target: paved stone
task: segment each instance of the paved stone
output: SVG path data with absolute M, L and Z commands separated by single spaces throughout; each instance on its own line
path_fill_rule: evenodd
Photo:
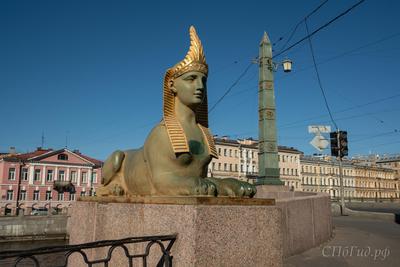
M 334 237 L 328 242 L 316 248 L 311 249 L 301 254 L 293 256 L 285 260 L 284 267 L 321 266 L 349 266 L 353 267 L 383 266 L 387 267 L 394 266 L 399 266 L 400 258 L 400 225 L 391 222 L 343 216 L 343 217 L 333 217 L 334 231 Z

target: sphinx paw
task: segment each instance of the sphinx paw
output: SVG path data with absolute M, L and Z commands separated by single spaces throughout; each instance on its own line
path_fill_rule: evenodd
M 115 196 L 121 196 L 125 194 L 123 193 L 125 193 L 123 188 L 119 185 L 118 184 L 114 184 L 111 191 L 113 192 L 111 193 Z
M 230 196 L 241 197 L 248 197 L 252 198 L 256 193 L 257 191 L 255 186 L 249 183 L 241 181 L 236 180 L 236 182 L 231 184 L 228 184 L 230 190 L 227 190 L 227 192 L 230 192 Z
M 201 195 L 212 196 L 216 196 L 217 194 L 217 189 L 215 184 L 210 181 L 201 178 L 199 179 L 199 183 L 194 189 L 194 195 Z

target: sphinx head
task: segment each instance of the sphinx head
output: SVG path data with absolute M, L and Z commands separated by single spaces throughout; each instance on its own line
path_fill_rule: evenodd
M 171 68 L 167 70 L 164 80 L 164 117 L 174 116 L 174 110 L 175 102 L 179 101 L 193 109 L 196 113 L 197 122 L 208 128 L 208 109 L 206 84 L 208 72 L 208 67 L 205 58 L 202 44 L 196 32 L 195 28 L 192 25 L 189 30 L 190 34 L 190 47 L 184 59 Z
M 167 70 L 164 78 L 163 91 L 163 117 L 172 146 L 175 153 L 182 153 L 189 151 L 185 134 L 180 124 L 176 118 L 175 111 L 175 106 L 177 100 L 193 109 L 196 115 L 196 122 L 202 126 L 207 133 L 213 156 L 215 148 L 211 139 L 212 138 L 208 130 L 208 112 L 207 89 L 206 83 L 208 74 L 208 68 L 203 51 L 203 47 L 194 27 L 192 25 L 189 30 L 190 34 L 190 47 L 184 59 L 171 68 Z

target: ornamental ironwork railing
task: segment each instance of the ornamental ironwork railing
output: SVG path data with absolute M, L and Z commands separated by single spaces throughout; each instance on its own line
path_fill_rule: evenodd
M 71 256 L 78 254 L 83 262 L 89 267 L 96 266 L 101 266 L 108 267 L 112 258 L 114 251 L 118 248 L 122 249 L 123 253 L 127 259 L 128 265 L 126 266 L 132 267 L 134 262 L 142 262 L 142 266 L 148 266 L 150 250 L 154 245 L 158 246 L 162 252 L 156 266 L 161 267 L 163 266 L 168 267 L 172 266 L 172 257 L 170 251 L 176 239 L 177 235 L 173 235 L 153 236 L 133 237 L 116 240 L 105 240 L 93 242 L 74 245 L 56 246 L 49 246 L 26 250 L 13 250 L 0 252 L 0 266 L 13 266 L 17 267 L 28 266 L 33 266 L 37 267 L 50 266 L 64 267 L 68 266 Z M 98 258 L 90 260 L 88 255 L 90 249 L 100 249 L 102 248 L 106 251 L 103 258 Z M 57 255 L 57 264 L 55 261 L 44 263 L 40 260 L 46 255 Z M 130 251 L 131 245 L 140 244 L 143 252 L 139 253 L 133 253 Z M 136 246 L 135 251 L 137 250 Z

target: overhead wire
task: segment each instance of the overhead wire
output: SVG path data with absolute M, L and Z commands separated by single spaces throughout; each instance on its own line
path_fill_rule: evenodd
M 338 127 L 333 117 L 326 95 L 324 88 L 323 88 L 321 79 L 319 73 L 315 58 L 314 51 L 308 26 L 307 19 L 305 19 L 304 22 L 306 27 L 307 33 L 309 37 L 308 38 L 310 49 L 312 57 L 315 70 L 317 77 L 319 87 L 323 96 L 324 102 L 330 117 L 331 121 L 334 125 L 336 130 L 338 129 Z
M 331 24 L 335 21 L 342 17 L 361 4 L 366 0 L 361 0 L 355 4 L 326 23 L 315 30 L 313 32 L 302 38 L 293 44 L 289 46 L 289 47 L 282 50 L 273 56 L 273 58 L 275 58 L 279 56 L 296 46 L 314 35 Z
M 305 18 L 298 22 L 295 28 L 290 36 L 286 42 L 281 49 L 281 50 L 285 49 L 288 43 L 289 43 L 297 29 L 303 22 L 304 21 L 309 18 L 318 11 L 321 7 L 325 5 L 329 0 L 325 0 L 305 17 Z
M 239 82 L 246 74 L 253 64 L 253 62 L 250 62 L 244 70 L 235 81 L 225 92 L 213 105 L 209 110 L 209 115 L 215 108 L 225 97 Z

